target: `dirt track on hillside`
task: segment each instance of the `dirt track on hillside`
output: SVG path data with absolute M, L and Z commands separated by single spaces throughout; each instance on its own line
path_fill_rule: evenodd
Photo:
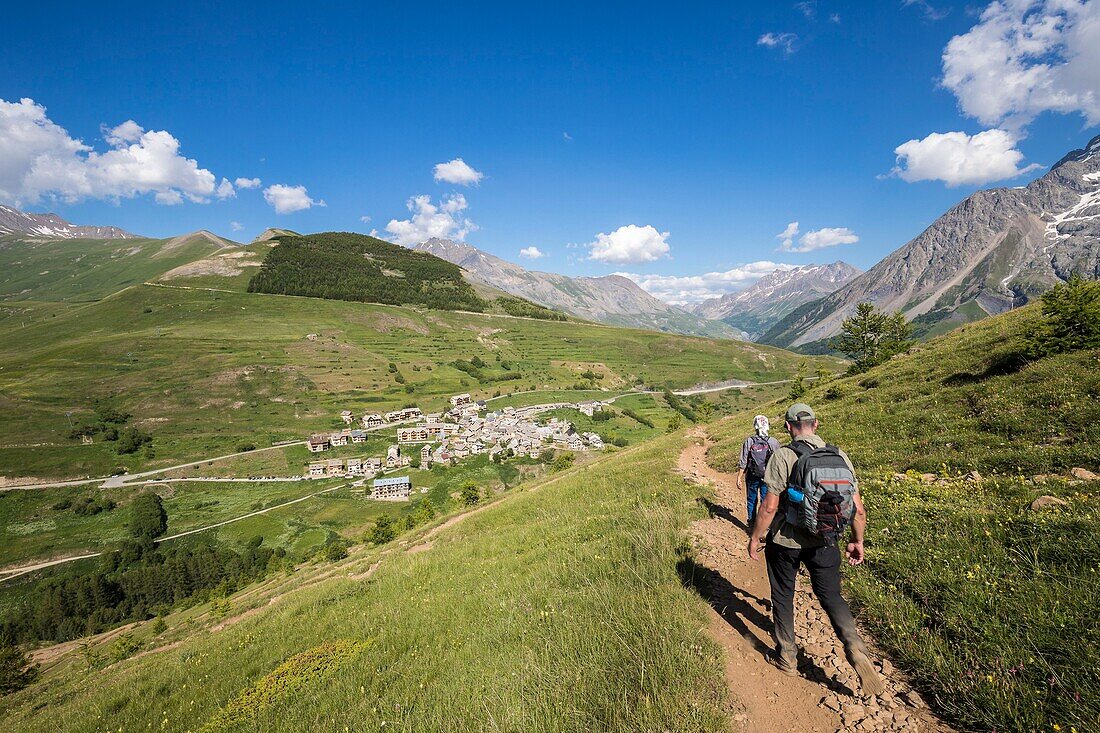
M 763 559 L 755 563 L 748 558 L 744 493 L 736 488 L 736 476 L 712 470 L 706 463 L 707 436 L 701 429 L 690 433 L 692 441 L 679 458 L 678 469 L 689 480 L 713 487 L 715 499 L 709 506 L 711 518 L 695 522 L 691 528 L 697 549 L 691 574 L 693 585 L 712 607 L 709 632 L 725 651 L 725 672 L 730 694 L 744 709 L 733 720 L 746 733 L 771 733 L 851 731 L 917 731 L 948 732 L 952 730 L 936 719 L 889 661 L 872 649 L 888 686 L 886 693 L 874 700 L 858 696 L 858 679 L 847 664 L 826 617 L 808 587 L 808 579 L 801 577 L 796 599 L 796 628 L 799 641 L 810 663 L 802 665 L 800 677 L 787 677 L 765 661 L 772 648 L 768 579 Z

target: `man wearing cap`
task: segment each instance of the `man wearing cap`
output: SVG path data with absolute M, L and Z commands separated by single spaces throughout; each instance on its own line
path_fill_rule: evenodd
M 884 691 L 884 683 L 872 664 L 849 607 L 840 592 L 841 553 L 837 544 L 787 521 L 786 511 L 779 511 L 792 470 L 799 457 L 789 444 L 776 451 L 768 463 L 764 478 L 769 493 L 759 510 L 754 530 L 750 537 L 748 551 L 751 559 L 758 560 L 760 548 L 764 549 L 769 579 L 776 650 L 771 662 L 784 673 L 797 676 L 797 648 L 794 625 L 794 591 L 799 566 L 804 565 L 809 572 L 813 590 L 844 647 L 846 657 L 858 675 L 864 694 L 877 695 Z M 803 403 L 796 403 L 787 408 L 785 426 L 793 444 L 801 440 L 811 448 L 825 448 L 826 442 L 817 435 L 818 421 L 811 407 Z M 867 514 L 857 491 L 853 498 L 855 512 L 851 524 L 851 536 L 845 552 L 850 565 L 860 564 L 864 557 L 863 541 Z M 854 476 L 854 469 L 848 457 L 841 452 L 841 456 Z

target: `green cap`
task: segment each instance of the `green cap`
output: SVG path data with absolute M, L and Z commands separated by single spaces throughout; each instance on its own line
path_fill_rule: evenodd
M 787 422 L 796 423 L 805 420 L 812 420 L 816 419 L 816 415 L 810 406 L 804 403 L 794 403 L 787 409 L 785 418 Z

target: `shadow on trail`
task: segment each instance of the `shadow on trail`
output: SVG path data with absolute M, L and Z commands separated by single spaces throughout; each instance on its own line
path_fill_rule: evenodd
M 748 528 L 744 521 L 735 515 L 726 507 L 715 503 L 704 497 L 699 499 L 711 517 L 719 517 L 733 524 L 746 533 L 748 532 Z
M 685 586 L 693 589 L 736 631 L 762 656 L 770 657 L 773 652 L 772 647 L 760 639 L 750 626 L 762 632 L 768 637 L 772 636 L 773 626 L 770 617 L 759 610 L 760 605 L 770 609 L 770 601 L 764 601 L 732 584 L 718 571 L 698 564 L 690 557 L 683 557 L 677 564 L 677 572 Z M 801 676 L 841 694 L 850 695 L 854 694 L 848 687 L 839 682 L 800 651 L 798 665 Z M 734 516 L 731 520 L 742 525 Z

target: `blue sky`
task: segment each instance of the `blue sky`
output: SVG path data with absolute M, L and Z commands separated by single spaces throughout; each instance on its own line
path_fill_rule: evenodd
M 363 3 L 353 10 L 336 3 L 197 4 L 174 10 L 120 2 L 89 12 L 87 4 L 22 4 L 5 12 L 5 42 L 0 48 L 0 96 L 9 112 L 0 116 L 0 199 L 32 211 L 53 210 L 77 223 L 114 224 L 147 235 L 168 236 L 204 227 L 244 242 L 271 225 L 304 231 L 351 230 L 408 240 L 429 231 L 462 235 L 475 246 L 528 266 L 571 274 L 634 273 L 647 288 L 671 300 L 688 300 L 743 286 L 776 263 L 799 264 L 843 259 L 866 269 L 976 188 L 1025 183 L 1100 130 L 1100 70 L 1089 50 L 1100 26 L 1099 0 L 1074 5 L 1008 0 L 1004 8 L 941 1 L 819 2 L 806 3 L 439 3 Z M 47 166 L 23 154 L 36 144 L 51 158 Z M 787 250 L 783 251 L 779 235 L 794 221 L 799 224 Z M 913 140 L 897 171 L 895 148 Z M 20 124 L 43 139 L 25 143 Z M 260 185 L 243 189 L 236 179 L 255 179 Z

